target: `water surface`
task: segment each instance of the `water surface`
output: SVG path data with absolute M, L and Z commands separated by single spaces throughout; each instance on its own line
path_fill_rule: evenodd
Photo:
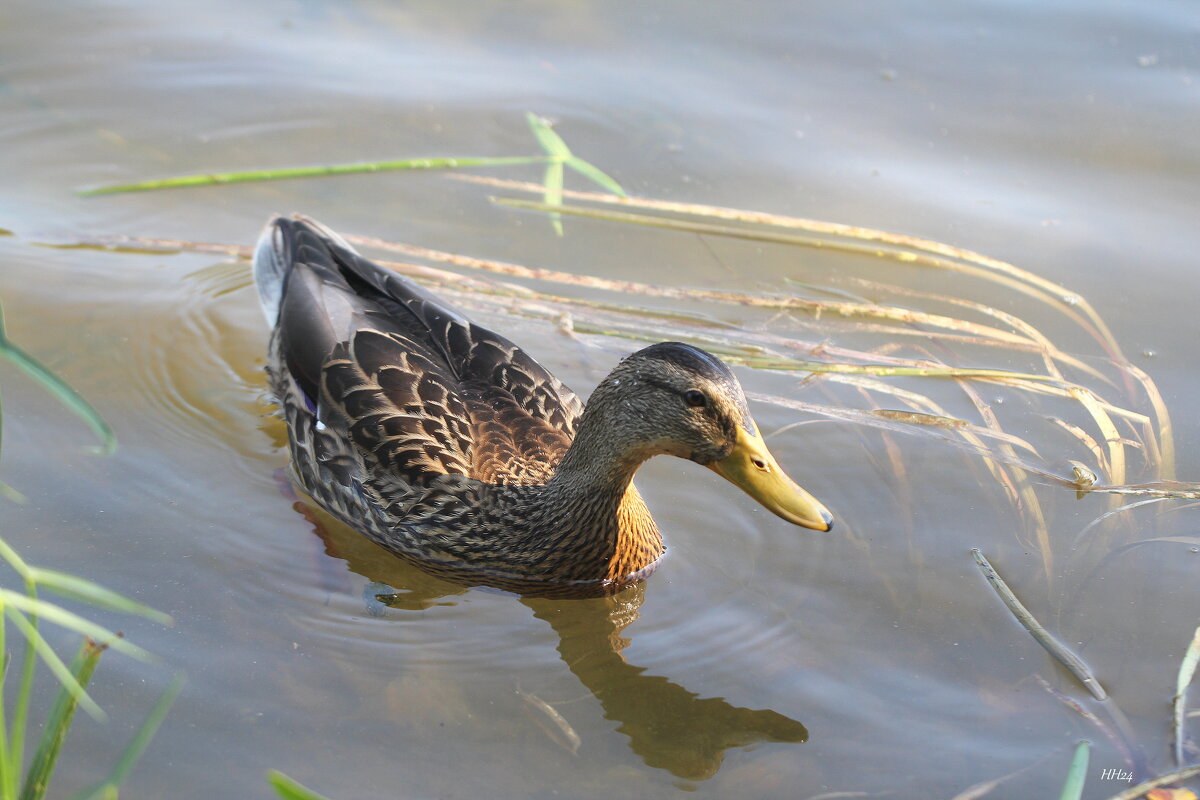
M 267 336 L 244 263 L 217 255 L 128 253 L 38 246 L 116 234 L 249 244 L 270 213 L 302 211 L 342 231 L 583 274 L 739 291 L 786 290 L 785 279 L 862 294 L 857 276 L 981 301 L 1034 322 L 1060 347 L 1102 367 L 1104 354 L 1076 325 L 1023 295 L 925 270 L 839 254 L 569 219 L 561 239 L 540 216 L 493 207 L 487 190 L 430 173 L 359 176 L 84 199 L 76 189 L 185 173 L 423 156 L 535 154 L 524 112 L 550 116 L 573 149 L 640 195 L 828 219 L 939 239 L 1016 263 L 1089 298 L 1129 357 L 1156 381 L 1174 418 L 1179 478 L 1196 477 L 1195 213 L 1200 196 L 1198 16 L 1190 3 L 707 3 L 437 3 L 130 3 L 9 4 L 0 14 L 0 97 L 6 188 L 0 195 L 0 287 L 11 335 L 81 390 L 115 427 L 121 447 L 112 459 L 84 453 L 88 432 L 12 369 L 1 368 L 6 426 L 0 477 L 30 499 L 4 508 L 5 535 L 30 561 L 88 576 L 174 615 L 174 628 L 107 619 L 168 662 L 158 669 L 107 656 L 94 682 L 110 724 L 79 723 L 62 761 L 59 790 L 74 791 L 104 774 L 174 668 L 189 684 L 129 783 L 129 796 L 269 797 L 263 772 L 277 767 L 332 798 L 619 797 L 805 798 L 836 791 L 938 798 L 1036 763 L 992 796 L 1021 797 L 1056 793 L 1076 740 L 1095 742 L 1087 798 L 1116 793 L 1098 771 L 1126 765 L 1116 748 L 1038 684 L 1034 674 L 1101 712 L 1010 617 L 984 583 L 968 552 L 982 547 L 1044 621 L 1089 661 L 1129 720 L 1150 771 L 1170 768 L 1168 706 L 1181 653 L 1199 620 L 1195 511 L 1174 500 L 1124 511 L 1103 523 L 1108 546 L 1174 536 L 1113 555 L 1075 537 L 1114 503 L 1033 482 L 1057 560 L 1047 579 L 1026 512 L 1011 505 L 979 460 L 928 436 L 885 436 L 849 422 L 814 421 L 770 439 L 778 459 L 840 518 L 834 535 L 810 534 L 773 517 L 704 469 L 662 457 L 637 480 L 667 537 L 670 556 L 645 586 L 609 601 L 537 601 L 438 582 L 297 505 L 285 484 L 284 430 L 271 413 L 262 370 Z M 482 320 L 524 346 L 583 394 L 633 342 L 565 337 L 554 324 L 479 311 Z M 833 320 L 616 296 L 618 302 L 676 306 L 839 346 L 878 347 L 887 339 Z M 1079 452 L 1048 432 L 1049 413 L 1086 425 L 1077 406 L 1026 398 L 985 385 L 980 389 L 1060 472 Z M 747 391 L 865 408 L 855 389 L 740 368 Z M 893 379 L 974 420 L 974 407 L 953 382 Z M 759 402 L 753 411 L 765 432 L 815 417 Z M 975 366 L 1027 368 L 1009 353 L 971 352 Z M 363 599 L 377 581 L 402 595 L 384 612 Z M 579 738 L 572 742 L 539 702 L 551 705 Z M 614 300 L 594 290 L 539 286 L 548 291 Z M 537 167 L 488 174 L 537 181 Z

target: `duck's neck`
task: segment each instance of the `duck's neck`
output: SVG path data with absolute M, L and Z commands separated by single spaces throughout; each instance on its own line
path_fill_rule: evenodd
M 542 533 L 552 537 L 552 548 L 564 557 L 559 570 L 571 574 L 562 576 L 568 579 L 619 579 L 648 567 L 664 553 L 661 536 L 632 480 L 637 468 L 656 451 L 644 446 L 633 446 L 620 440 L 601 414 L 585 412 L 573 443 L 557 467 L 553 476 L 543 487 L 539 506 L 550 513 Z

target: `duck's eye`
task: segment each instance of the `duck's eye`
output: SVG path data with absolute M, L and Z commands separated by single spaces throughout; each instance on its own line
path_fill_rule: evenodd
M 695 407 L 704 407 L 707 403 L 707 398 L 703 392 L 696 390 L 690 390 L 684 393 L 683 397 L 688 406 Z

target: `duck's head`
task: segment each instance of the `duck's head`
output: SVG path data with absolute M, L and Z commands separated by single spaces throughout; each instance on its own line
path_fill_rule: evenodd
M 640 461 L 659 453 L 668 453 L 700 463 L 732 482 L 773 513 L 792 523 L 824 532 L 832 527 L 833 517 L 822 504 L 788 477 L 768 450 L 749 411 L 741 385 L 725 362 L 689 344 L 670 342 L 649 346 L 625 358 L 595 390 L 587 406 L 608 407 L 607 419 L 621 419 L 631 458 Z

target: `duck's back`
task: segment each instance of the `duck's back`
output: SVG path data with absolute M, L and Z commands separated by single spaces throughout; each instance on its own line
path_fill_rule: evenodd
M 311 220 L 297 217 L 272 219 L 260 240 L 255 258 L 255 276 L 268 321 L 274 326 L 270 368 L 274 392 L 288 413 L 295 455 L 297 444 L 325 450 L 308 454 L 333 480 L 360 486 L 372 476 L 417 487 L 440 475 L 462 476 L 489 484 L 542 483 L 572 441 L 582 404 L 567 387 L 504 337 L 470 322 L 410 281 L 363 258 L 333 232 Z

